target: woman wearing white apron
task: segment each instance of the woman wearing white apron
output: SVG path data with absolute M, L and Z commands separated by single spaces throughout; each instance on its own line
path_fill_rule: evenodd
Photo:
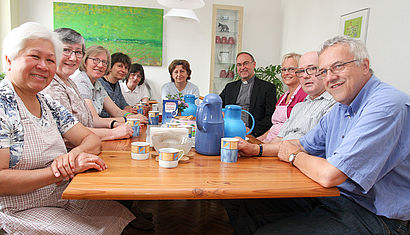
M 53 100 L 38 93 L 50 83 L 53 77 L 62 52 L 61 44 L 55 34 L 36 23 L 26 23 L 12 30 L 4 40 L 3 53 L 7 78 L 0 83 L 0 227 L 9 234 L 120 234 L 126 225 L 135 218 L 128 210 L 117 202 L 107 201 L 84 201 L 62 200 L 61 195 L 68 183 L 68 179 L 79 173 L 92 168 L 99 170 L 107 169 L 105 163 L 96 155 L 100 149 L 100 139 L 81 124 L 64 108 Z M 67 154 L 62 136 L 77 146 Z
M 279 99 L 277 103 L 271 120 L 272 124 L 270 130 L 265 133 L 257 138 L 258 139 L 266 143 L 270 142 L 275 139 L 285 121 L 287 120 L 293 107 L 295 104 L 303 101 L 307 95 L 303 90 L 295 73 L 298 67 L 298 62 L 301 55 L 294 53 L 289 53 L 283 56 L 281 72 L 283 82 L 287 85 L 289 90 L 284 93 Z

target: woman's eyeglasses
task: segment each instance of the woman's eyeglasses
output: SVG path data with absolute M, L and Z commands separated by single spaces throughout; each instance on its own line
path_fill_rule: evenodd
M 108 66 L 108 61 L 106 60 L 102 60 L 98 58 L 89 57 L 86 59 L 91 59 L 95 65 L 97 65 L 101 63 L 102 63 L 103 66 Z

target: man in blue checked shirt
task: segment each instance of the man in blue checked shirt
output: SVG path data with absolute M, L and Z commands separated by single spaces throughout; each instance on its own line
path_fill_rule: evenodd
M 360 41 L 343 36 L 338 36 L 325 42 L 319 54 L 319 69 L 316 76 L 324 81 L 326 89 L 338 103 L 334 107 L 311 131 L 298 140 L 282 141 L 278 155 L 281 161 L 288 162 L 313 180 L 325 187 L 338 187 L 341 197 L 242 200 L 236 221 L 231 221 L 237 234 L 310 234 L 409 234 L 410 204 L 410 99 L 408 95 L 381 81 L 374 76 L 369 64 L 369 58 L 365 45 Z

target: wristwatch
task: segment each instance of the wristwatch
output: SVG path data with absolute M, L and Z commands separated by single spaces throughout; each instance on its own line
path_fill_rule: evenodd
M 293 166 L 295 165 L 293 164 L 296 158 L 297 154 L 301 152 L 301 150 L 299 150 L 295 152 L 290 154 L 289 156 L 289 160 L 288 158 L 290 164 Z

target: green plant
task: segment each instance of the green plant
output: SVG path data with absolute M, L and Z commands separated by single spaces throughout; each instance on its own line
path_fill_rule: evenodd
M 0 72 L 0 81 L 4 79 L 5 75 L 6 74 L 2 72 L 1 74 Z
M 284 93 L 283 88 L 283 84 L 279 77 L 281 73 L 281 66 L 279 65 L 270 65 L 268 66 L 255 68 L 255 73 L 256 75 L 259 79 L 267 81 L 274 84 L 276 87 L 276 92 L 277 100 Z M 236 72 L 236 66 L 237 65 L 233 64 L 232 65 L 228 67 L 228 71 L 233 71 L 235 72 L 234 79 L 235 81 L 240 79 L 239 75 Z
M 167 99 L 176 100 L 178 101 L 178 113 L 181 113 L 184 109 L 188 107 L 188 105 L 189 104 L 185 103 L 182 93 L 177 93 L 179 94 L 171 95 L 170 94 L 166 96 Z
M 276 92 L 277 100 L 284 93 L 283 88 L 283 84 L 279 76 L 281 73 L 281 66 L 279 65 L 268 65 L 270 66 L 255 68 L 255 73 L 257 77 L 263 80 L 273 83 L 276 87 Z

